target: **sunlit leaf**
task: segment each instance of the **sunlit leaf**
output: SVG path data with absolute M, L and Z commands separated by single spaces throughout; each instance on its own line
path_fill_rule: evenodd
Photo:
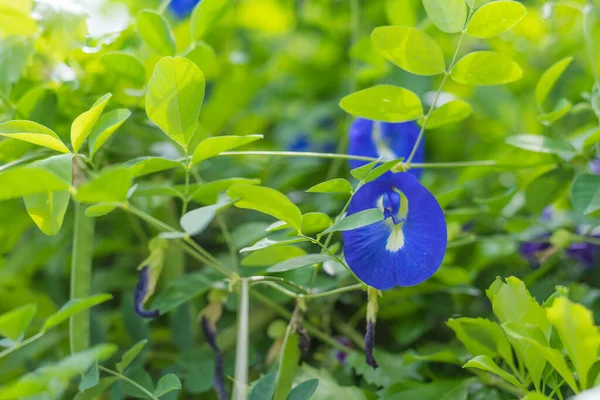
M 320 183 L 308 189 L 307 192 L 316 193 L 353 193 L 352 185 L 346 179 L 340 178 L 335 178 L 330 180 Z
M 34 303 L 30 303 L 12 310 L 1 315 L 0 316 L 0 335 L 10 339 L 16 342 L 19 342 L 30 324 L 37 311 L 37 305 Z
M 5 0 L 0 2 L 0 37 L 13 36 L 13 35 L 24 36 L 29 36 L 34 34 L 37 30 L 37 25 L 35 20 L 31 15 L 32 7 L 33 3 L 32 0 L 9 1 Z
M 49 125 L 53 123 L 55 117 L 58 101 L 56 93 L 51 89 L 42 86 L 38 86 L 30 90 L 20 97 L 16 105 L 16 109 L 15 116 L 36 122 L 43 125 Z
M 124 52 L 110 52 L 102 55 L 100 59 L 105 68 L 119 77 L 131 81 L 136 87 L 140 87 L 144 85 L 146 77 L 145 67 L 139 59 L 132 55 Z
M 219 71 L 219 65 L 216 53 L 212 47 L 203 42 L 197 42 L 194 48 L 184 56 L 194 62 L 200 69 L 203 73 L 206 79 L 209 80 L 218 75 Z
M 0 173 L 0 200 L 5 200 L 14 198 L 18 198 L 29 195 L 39 193 L 45 193 L 64 190 L 68 190 L 71 184 L 65 181 L 56 175 L 43 168 L 26 166 L 10 169 Z
M 572 109 L 573 104 L 568 100 L 562 97 L 558 102 L 553 110 L 547 113 L 544 113 L 539 116 L 538 119 L 543 125 L 549 126 L 558 120 L 564 117 L 570 113 Z
M 202 207 L 188 212 L 181 217 L 180 223 L 185 232 L 191 235 L 196 235 L 202 233 L 212 221 L 216 215 L 218 211 L 230 205 L 232 203 L 227 202 L 225 203 L 220 203 L 213 205 Z
M 478 38 L 489 38 L 497 36 L 509 30 L 521 21 L 527 13 L 527 8 L 517 1 L 501 0 L 489 3 L 482 6 L 474 13 L 469 22 L 466 32 L 470 36 Z
M 8 137 L 20 140 L 38 145 L 64 153 L 69 153 L 69 150 L 62 141 L 57 134 L 47 127 L 31 121 L 18 120 L 14 120 L 0 124 L 0 136 Z
M 306 252 L 302 249 L 298 247 L 289 245 L 280 245 L 278 246 L 270 246 L 259 249 L 246 257 L 242 260 L 241 265 L 247 267 L 257 267 L 272 266 L 290 259 L 306 255 Z
M 128 192 L 131 186 L 133 175 L 131 170 L 125 168 L 119 167 L 117 168 L 111 168 L 103 171 L 91 180 L 80 185 L 77 189 L 75 197 L 79 202 L 86 203 L 111 202 L 122 202 L 126 200 Z
M 583 214 L 589 214 L 600 209 L 600 176 L 591 174 L 580 174 L 575 178 L 571 191 L 571 200 L 576 210 Z
M 451 76 L 453 80 L 459 83 L 473 85 L 496 85 L 509 83 L 521 79 L 523 72 L 520 66 L 510 58 L 504 54 L 491 51 L 477 51 L 466 55 L 458 61 L 451 71 Z
M 143 10 L 138 14 L 136 22 L 137 30 L 144 42 L 157 54 L 161 56 L 173 56 L 176 51 L 176 42 L 168 22 L 163 16 L 152 10 Z
M 192 159 L 192 164 L 194 164 L 213 157 L 223 152 L 228 151 L 263 138 L 263 135 L 248 135 L 246 136 L 221 136 L 208 138 L 202 141 L 195 149 Z
M 132 172 L 134 177 L 138 177 L 178 167 L 184 168 L 184 164 L 181 162 L 160 157 L 152 157 L 148 156 L 146 157 L 141 157 L 130 160 L 123 164 L 123 165 L 128 167 Z
M 310 235 L 321 232 L 331 226 L 332 222 L 328 215 L 320 212 L 313 212 L 311 213 L 307 213 L 302 216 L 302 221 L 301 228 L 302 232 L 306 235 Z
M 523 387 L 515 377 L 499 367 L 490 357 L 485 355 L 481 355 L 473 358 L 465 364 L 463 368 L 473 368 L 482 370 L 490 372 L 500 377 L 509 383 L 519 388 Z
M 424 7 L 431 22 L 444 32 L 449 33 L 456 33 L 462 31 L 464 27 L 467 14 L 467 7 L 464 0 L 423 0 Z
M 427 121 L 426 129 L 434 129 L 447 124 L 459 122 L 469 117 L 472 112 L 472 107 L 468 102 L 461 100 L 451 100 L 432 111 Z M 418 122 L 422 127 L 425 122 L 422 117 Z
M 189 191 L 190 193 L 190 197 L 196 202 L 203 204 L 213 204 L 217 202 L 218 196 L 220 193 L 224 193 L 231 186 L 243 184 L 251 185 L 255 184 L 257 185 L 261 183 L 260 179 L 237 178 L 226 178 L 228 179 L 223 179 L 199 184 L 191 186 Z
M 374 209 L 369 209 L 355 213 L 344 218 L 335 223 L 330 227 L 322 233 L 322 235 L 333 232 L 340 231 L 346 231 L 356 229 L 365 226 L 370 225 L 377 222 L 383 221 L 383 215 L 381 211 L 376 208 L 372 208 Z
M 127 109 L 116 109 L 102 115 L 98 120 L 93 129 L 90 135 L 89 142 L 90 152 L 90 156 L 92 159 L 95 154 L 102 146 L 125 121 L 131 116 L 131 112 Z
M 105 107 L 112 96 L 110 93 L 103 96 L 96 101 L 89 110 L 78 116 L 73 122 L 71 129 L 71 142 L 75 153 L 78 152 L 85 140 L 89 135 L 99 119 Z
M 180 57 L 164 57 L 157 63 L 152 76 L 149 82 L 145 100 L 146 104 L 146 112 L 151 121 L 157 125 L 170 137 L 186 149 L 188 144 L 198 125 L 198 118 L 204 97 L 205 83 L 204 76 L 198 67 L 190 60 Z
M 537 105 L 540 110 L 543 110 L 545 101 L 556 82 L 571 63 L 574 57 L 570 56 L 565 58 L 564 58 L 553 65 L 545 71 L 537 83 L 535 91 L 535 96 Z
M 374 120 L 386 122 L 403 122 L 417 119 L 423 116 L 423 111 L 420 99 L 416 94 L 407 89 L 390 85 L 378 85 L 376 86 L 353 93 L 343 98 L 340 102 L 340 107 L 345 111 L 352 115 Z
M 234 0 L 203 0 L 196 6 L 190 18 L 192 37 L 194 41 L 202 40 L 206 35 L 220 19 L 224 17 L 234 3 Z
M 398 26 L 387 26 L 375 28 L 371 35 L 372 40 L 378 50 L 389 60 L 396 65 L 405 70 L 414 74 L 421 75 L 433 75 L 440 74 L 445 72 L 445 66 L 444 57 L 441 49 L 437 43 L 428 35 L 420 30 L 413 28 Z

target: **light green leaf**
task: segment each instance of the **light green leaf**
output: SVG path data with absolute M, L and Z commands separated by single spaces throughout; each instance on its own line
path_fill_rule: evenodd
M 95 204 L 90 206 L 86 208 L 85 212 L 85 216 L 88 217 L 94 218 L 96 217 L 100 217 L 108 214 L 117 208 L 116 207 L 116 206 L 110 204 L 106 204 L 100 203 L 99 204 Z
M 16 105 L 16 110 L 15 115 L 19 116 L 25 119 L 33 121 L 43 125 L 49 125 L 53 123 L 55 117 L 58 101 L 56 93 L 51 89 L 44 86 L 38 86 L 30 90 L 20 97 Z
M 231 7 L 235 0 L 203 0 L 195 7 L 190 18 L 191 32 L 193 40 L 196 41 L 203 39 L 206 35 L 220 19 L 224 17 Z
M 465 0 L 469 7 L 475 9 L 486 3 L 490 1 L 491 0 Z
M 121 167 L 105 169 L 93 179 L 79 186 L 75 195 L 76 200 L 83 203 L 114 202 L 122 202 L 126 200 L 128 192 L 132 184 L 133 174 L 131 170 Z
M 102 378 L 97 385 L 86 390 L 82 392 L 77 393 L 73 400 L 95 400 L 109 389 L 119 378 Z
M 301 256 L 292 258 L 285 261 L 279 263 L 267 269 L 268 273 L 282 272 L 322 263 L 332 259 L 332 257 L 326 254 L 309 254 Z
M 472 112 L 472 107 L 468 102 L 461 100 L 452 100 L 433 110 L 427 121 L 426 129 L 434 129 L 447 124 L 459 122 L 469 117 Z M 425 123 L 422 117 L 418 122 L 421 127 Z
M 257 185 L 261 183 L 259 179 L 237 178 L 226 178 L 228 179 L 223 179 L 191 186 L 190 191 L 191 192 L 190 197 L 196 202 L 203 204 L 213 204 L 217 202 L 218 196 L 220 193 L 224 193 L 231 186 L 244 184 L 245 185 Z
M 55 235 L 60 231 L 69 203 L 71 194 L 67 189 L 60 191 L 52 191 L 24 196 L 24 201 L 27 212 L 41 231 L 47 235 Z M 70 153 L 52 157 L 32 163 L 30 167 L 37 167 L 51 172 L 66 182 L 72 182 L 72 157 Z
M 469 22 L 466 32 L 469 36 L 480 38 L 491 38 L 499 35 L 509 30 L 519 23 L 527 13 L 527 8 L 517 1 L 502 0 L 489 3 L 482 6 L 474 13 Z
M 179 167 L 183 168 L 185 167 L 183 163 L 178 161 L 159 157 L 143 156 L 145 157 L 140 157 L 130 160 L 123 164 L 123 165 L 128 167 L 132 172 L 135 178 L 157 172 Z
M 272 216 L 288 223 L 299 232 L 301 231 L 302 214 L 298 207 L 293 203 L 284 195 L 276 190 L 265 187 L 246 185 L 237 185 L 231 187 L 227 190 L 227 194 L 231 199 L 235 201 L 235 206 L 241 208 L 252 209 Z
M 500 377 L 509 383 L 519 388 L 524 388 L 515 377 L 499 367 L 490 357 L 485 355 L 481 355 L 473 358 L 464 365 L 463 368 L 473 368 L 482 370 L 490 372 Z
M 132 82 L 136 87 L 140 87 L 144 85 L 146 77 L 146 71 L 144 65 L 139 59 L 132 55 L 124 52 L 110 52 L 102 55 L 100 61 L 105 68 L 120 78 L 126 79 Z
M 6 1 L 0 1 L 0 37 L 13 36 L 32 36 L 37 30 L 36 20 L 31 16 L 32 6 L 32 0 L 19 0 L 18 2 Z
M 312 379 L 301 383 L 292 389 L 292 390 L 287 397 L 287 400 L 309 400 L 317 389 L 319 383 L 318 379 Z
M 540 393 L 534 392 L 528 392 L 526 396 L 521 399 L 524 400 L 552 400 L 552 399 Z
M 292 386 L 300 360 L 299 339 L 299 335 L 288 325 L 279 362 L 273 400 L 285 400 Z
M 0 316 L 0 335 L 10 339 L 15 342 L 20 342 L 24 334 L 31 322 L 37 311 L 37 304 L 33 303 L 30 303 L 12 310 L 1 315 Z
M 572 157 L 576 152 L 574 148 L 567 142 L 541 135 L 525 134 L 521 134 L 517 135 L 511 136 L 506 139 L 506 143 L 510 145 L 521 149 L 539 153 L 544 153 L 555 154 L 567 158 Z
M 462 31 L 464 27 L 467 14 L 467 7 L 464 0 L 422 0 L 427 14 L 432 23 L 445 33 L 456 33 Z
M 263 135 L 248 135 L 246 136 L 223 136 L 207 138 L 201 142 L 195 149 L 192 159 L 192 165 L 204 160 L 214 157 L 223 152 L 228 151 L 263 138 Z
M 279 245 L 277 246 L 270 246 L 258 249 L 246 257 L 241 261 L 241 265 L 247 267 L 257 267 L 272 266 L 287 260 L 305 255 L 307 254 L 304 250 L 298 247 L 289 245 Z
M 264 238 L 260 240 L 253 245 L 249 247 L 242 248 L 239 253 L 251 252 L 267 248 L 268 247 L 275 246 L 292 244 L 304 242 L 308 242 L 308 239 L 300 237 L 301 238 L 297 238 L 281 241 L 275 241 L 268 238 Z
M 79 391 L 82 392 L 99 384 L 99 372 L 97 364 L 93 364 L 86 372 L 81 378 L 78 388 Z
M 0 124 L 0 136 L 9 137 L 45 147 L 64 153 L 69 153 L 69 150 L 55 132 L 48 128 L 35 122 L 20 120 L 14 120 Z
M 161 56 L 173 56 L 176 52 L 176 45 L 174 36 L 168 21 L 162 16 L 156 12 L 151 10 L 142 10 L 137 17 L 136 24 L 137 30 L 143 41 L 157 54 Z
M 175 374 L 171 373 L 160 378 L 154 391 L 153 395 L 159 398 L 173 391 L 177 390 L 181 390 L 182 387 L 179 378 Z
M 95 102 L 90 109 L 77 117 L 73 122 L 71 129 L 71 142 L 75 153 L 79 151 L 85 140 L 91 132 L 98 120 L 108 102 L 113 95 L 109 93 L 104 95 Z
M 554 86 L 556 82 L 571 63 L 574 57 L 570 56 L 561 60 L 554 64 L 544 72 L 537 83 L 535 91 L 535 96 L 538 109 L 543 110 L 544 108 L 544 103 L 548 95 Z
M 200 273 L 194 273 L 185 275 L 171 280 L 168 284 L 151 303 L 150 309 L 158 309 L 162 315 L 199 296 L 206 292 L 214 283 Z
M 188 212 L 181 217 L 180 224 L 186 233 L 193 236 L 202 233 L 212 221 L 216 215 L 218 211 L 229 206 L 230 202 L 220 203 L 199 208 Z
M 570 185 L 573 179 L 573 172 L 571 168 L 558 167 L 547 172 L 535 178 L 525 189 L 525 204 L 527 209 L 534 214 L 540 214 L 545 207 L 564 196 L 567 186 Z
M 564 117 L 570 113 L 572 109 L 573 105 L 570 101 L 562 97 L 558 102 L 553 110 L 547 113 L 543 113 L 537 118 L 541 123 L 547 126 L 549 126 L 558 120 Z
M 170 137 L 186 149 L 198 125 L 198 118 L 204 97 L 205 85 L 205 79 L 199 68 L 190 60 L 180 57 L 164 57 L 156 65 L 148 86 L 145 100 L 146 112 L 151 121 L 157 125 Z
M 328 215 L 320 212 L 313 212 L 311 213 L 307 213 L 302 216 L 302 222 L 301 227 L 302 233 L 306 235 L 310 235 L 321 232 L 331 226 L 332 222 Z
M 580 174 L 575 178 L 571 191 L 571 200 L 574 207 L 580 213 L 587 215 L 600 209 L 600 176 L 589 174 Z
M 91 159 L 102 146 L 125 121 L 131 116 L 131 112 L 127 109 L 115 109 L 103 115 L 99 118 L 90 135 L 89 143 L 90 153 L 90 157 Z
M 440 74 L 445 72 L 445 66 L 444 57 L 441 49 L 437 43 L 428 35 L 420 30 L 414 28 L 399 26 L 385 26 L 374 29 L 371 35 L 372 40 L 376 47 L 386 58 L 399 67 L 409 72 L 414 74 L 427 76 Z
M 99 294 L 81 299 L 73 299 L 68 302 L 58 311 L 49 317 L 46 320 L 42 330 L 44 332 L 60 324 L 65 321 L 71 316 L 112 299 L 112 294 Z
M 353 193 L 352 185 L 346 179 L 340 178 L 336 178 L 318 184 L 310 188 L 305 192 L 320 193 Z
M 374 161 L 372 162 L 364 165 L 354 169 L 350 171 L 350 174 L 355 178 L 359 180 L 365 180 L 369 175 L 376 167 L 379 162 L 378 161 Z
M 10 169 L 0 173 L 0 200 L 4 200 L 16 198 L 38 193 L 46 193 L 56 191 L 67 190 L 70 188 L 70 184 L 48 170 L 37 167 L 26 166 Z
M 510 58 L 504 54 L 491 51 L 477 51 L 466 55 L 456 63 L 451 72 L 451 76 L 453 80 L 459 83 L 473 85 L 496 85 L 509 83 L 521 79 L 523 72 L 520 66 Z
M 376 86 L 353 93 L 343 98 L 340 102 L 340 107 L 345 111 L 352 115 L 374 120 L 385 122 L 404 122 L 414 120 L 423 116 L 423 111 L 420 99 L 416 94 L 407 89 L 390 85 L 378 85 Z
M 116 364 L 117 369 L 121 374 L 125 370 L 144 348 L 148 341 L 147 339 L 143 339 L 136 343 L 135 345 L 125 352 L 121 358 L 121 361 Z
M 351 215 L 347 216 L 335 223 L 321 234 L 322 235 L 338 231 L 346 231 L 360 228 L 378 222 L 383 221 L 383 214 L 378 208 L 374 208 L 361 211 Z
M 386 0 L 385 5 L 385 12 L 387 21 L 392 25 L 407 26 L 414 26 L 417 24 L 421 7 L 421 0 Z
M 203 73 L 206 79 L 209 80 L 217 76 L 219 72 L 219 63 L 214 49 L 206 43 L 202 42 L 196 42 L 194 48 L 184 56 L 194 62 L 200 69 Z
M 257 400 L 272 399 L 274 393 L 277 374 L 277 371 L 272 371 L 262 377 L 256 384 L 250 393 L 249 400 Z
M 546 309 L 547 317 L 557 331 L 571 361 L 574 365 L 578 375 L 581 389 L 584 390 L 589 388 L 588 379 L 588 373 L 593 364 L 597 361 L 597 356 L 600 345 L 600 334 L 597 326 L 595 326 L 592 312 L 580 304 L 574 303 L 564 296 L 560 296 L 554 300 L 553 305 Z

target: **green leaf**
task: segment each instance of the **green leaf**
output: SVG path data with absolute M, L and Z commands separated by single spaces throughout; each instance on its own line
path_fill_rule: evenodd
M 529 184 L 525 190 L 525 204 L 528 210 L 534 214 L 541 214 L 543 209 L 547 206 L 558 200 L 566 191 L 567 186 L 570 185 L 573 179 L 573 171 L 569 168 L 559 167 L 547 172 L 536 178 Z
M 135 178 L 146 175 L 178 167 L 185 168 L 185 166 L 182 162 L 165 158 L 159 157 L 144 156 L 129 160 L 122 165 L 129 167 Z
M 86 372 L 82 377 L 79 384 L 78 389 L 81 393 L 82 392 L 97 385 L 99 382 L 99 376 L 100 376 L 97 364 L 93 364 Z
M 161 315 L 166 313 L 191 300 L 205 293 L 211 286 L 214 283 L 201 273 L 195 273 L 182 276 L 171 280 L 168 284 L 151 303 L 151 309 L 159 309 Z
M 490 357 L 485 355 L 481 355 L 473 358 L 464 365 L 463 368 L 473 368 L 482 370 L 490 372 L 500 377 L 511 384 L 519 388 L 524 388 L 515 377 L 499 367 Z
M 259 186 L 243 185 L 231 186 L 227 191 L 227 195 L 235 202 L 236 207 L 255 210 L 272 216 L 288 223 L 299 232 L 301 231 L 302 215 L 298 207 L 293 203 L 283 194 L 274 189 Z
M 570 65 L 574 57 L 570 56 L 561 60 L 554 64 L 544 72 L 537 83 L 535 91 L 535 96 L 538 109 L 543 110 L 545 100 L 557 81 L 569 65 Z
M 71 316 L 112 299 L 112 295 L 108 294 L 100 294 L 81 299 L 73 299 L 68 302 L 58 311 L 49 317 L 46 320 L 42 330 L 44 332 L 60 324 L 66 320 Z
M 318 379 L 312 379 L 301 383 L 295 387 L 292 390 L 287 397 L 287 400 L 309 400 L 317 389 L 319 383 Z
M 467 8 L 464 0 L 422 0 L 427 14 L 432 23 L 438 27 L 442 31 L 448 33 L 456 33 L 462 31 L 464 27 L 467 14 Z
M 132 55 L 124 52 L 110 52 L 102 55 L 100 61 L 105 68 L 120 78 L 126 79 L 132 82 L 136 87 L 140 87 L 144 85 L 146 77 L 146 73 L 144 65 L 139 59 Z
M 209 80 L 217 76 L 219 72 L 219 64 L 216 53 L 212 47 L 206 43 L 202 42 L 197 42 L 192 50 L 184 56 L 194 62 L 200 69 L 203 73 L 206 79 Z
M 176 52 L 176 45 L 174 36 L 168 21 L 162 16 L 156 12 L 151 10 L 142 10 L 137 16 L 136 25 L 138 33 L 144 42 L 157 54 L 161 56 L 173 56 Z
M 524 400 L 552 400 L 552 399 L 540 393 L 534 392 L 528 392 L 526 396 L 521 399 Z
M 190 18 L 191 32 L 193 41 L 197 41 L 203 39 L 206 35 L 220 19 L 224 17 L 234 3 L 235 0 L 203 0 L 195 7 Z
M 115 206 L 111 204 L 107 204 L 99 203 L 100 204 L 95 204 L 90 206 L 85 209 L 85 216 L 88 217 L 92 218 L 104 216 L 116 209 L 116 206 Z
M 300 359 L 299 340 L 299 335 L 288 325 L 279 362 L 279 363 L 273 400 L 285 400 L 289 392 L 290 392 Z
M 9 137 L 45 147 L 64 153 L 69 153 L 69 150 L 55 132 L 48 128 L 35 122 L 20 120 L 14 120 L 0 124 L 0 136 Z
M 321 232 L 331 226 L 332 222 L 328 215 L 320 212 L 313 212 L 311 213 L 307 213 L 302 216 L 302 222 L 301 227 L 302 233 L 306 235 L 310 235 Z
M 600 345 L 600 334 L 597 326 L 595 326 L 592 312 L 580 304 L 571 302 L 568 298 L 561 296 L 556 298 L 550 307 L 546 309 L 547 317 L 558 333 L 562 343 L 571 361 L 574 365 L 578 375 L 581 389 L 584 390 L 589 388 L 588 377 L 588 373 L 593 364 L 597 361 L 597 356 Z
M 378 85 L 376 86 L 353 93 L 343 98 L 340 102 L 340 107 L 345 111 L 352 115 L 374 120 L 385 122 L 404 122 L 414 120 L 423 116 L 423 111 L 420 99 L 416 94 L 407 89 L 390 85 Z
M 282 241 L 275 241 L 268 238 L 264 238 L 260 240 L 250 247 L 241 248 L 240 253 L 251 252 L 267 248 L 273 246 L 285 245 L 306 242 L 310 240 L 301 237 Z
M 332 257 L 326 254 L 310 254 L 292 258 L 285 261 L 279 263 L 269 268 L 268 268 L 266 272 L 271 273 L 288 271 L 316 264 L 319 264 L 332 259 Z
M 35 223 L 45 235 L 55 235 L 60 231 L 69 203 L 71 195 L 67 189 L 61 191 L 51 191 L 44 193 L 38 193 L 24 196 L 24 201 L 27 212 Z M 72 157 L 70 153 L 58 156 L 50 157 L 44 160 L 37 161 L 31 164 L 31 167 L 37 167 L 51 172 L 62 179 L 66 182 L 72 182 Z
M 466 55 L 458 61 L 451 71 L 451 76 L 453 80 L 459 83 L 473 85 L 496 85 L 509 83 L 521 79 L 523 72 L 520 66 L 510 58 L 504 54 L 491 51 L 477 51 Z
M 43 86 L 39 86 L 30 90 L 20 97 L 16 105 L 16 115 L 43 125 L 49 125 L 53 123 L 55 117 L 58 101 L 56 93 L 53 90 Z
M 469 379 L 438 379 L 429 383 L 417 383 L 402 381 L 383 389 L 381 398 L 398 400 L 402 399 L 435 400 L 467 400 L 469 392 L 469 386 L 474 382 Z
M 95 400 L 110 388 L 119 378 L 102 378 L 97 385 L 86 390 L 82 392 L 77 393 L 73 400 Z
M 159 398 L 173 391 L 177 390 L 181 390 L 182 387 L 179 378 L 175 374 L 171 373 L 160 378 L 154 391 L 153 395 Z
M 571 111 L 573 106 L 571 102 L 565 98 L 561 98 L 558 102 L 553 110 L 547 113 L 543 113 L 537 118 L 541 123 L 547 126 L 549 126 L 558 120 L 568 115 Z
M 132 170 L 121 167 L 105 169 L 93 179 L 79 186 L 75 195 L 76 200 L 83 203 L 112 202 L 124 202 L 127 198 L 127 194 L 131 186 L 133 175 Z
M 256 384 L 250 393 L 249 400 L 271 400 L 274 394 L 275 386 L 277 375 L 277 371 L 272 371 L 262 377 Z
M 160 127 L 162 131 L 186 149 L 198 125 L 198 118 L 204 97 L 205 87 L 205 79 L 199 68 L 190 60 L 180 57 L 164 57 L 156 65 L 153 73 L 148 84 L 145 101 L 146 112 L 151 121 Z
M 57 191 L 66 190 L 70 188 L 70 184 L 66 182 L 61 178 L 45 169 L 34 167 L 26 166 L 10 169 L 0 173 L 0 200 L 4 200 L 18 198 L 37 193 L 45 193 Z
M 365 180 L 374 168 L 378 165 L 378 161 L 374 161 L 372 162 L 364 165 L 354 169 L 350 171 L 351 175 L 355 178 L 359 180 Z
M 310 188 L 305 192 L 318 193 L 353 193 L 352 185 L 346 179 L 340 178 L 336 178 L 318 184 Z
M 259 179 L 237 178 L 226 178 L 228 179 L 223 179 L 191 186 L 190 189 L 190 197 L 196 202 L 203 204 L 212 204 L 217 203 L 218 195 L 227 191 L 231 186 L 244 184 L 245 185 L 257 185 L 261 183 Z
M 486 3 L 490 1 L 491 0 L 465 0 L 468 5 L 472 8 L 475 9 Z
M 333 224 L 333 225 L 320 234 L 322 235 L 338 231 L 346 231 L 360 228 L 366 226 L 370 225 L 377 222 L 383 221 L 383 215 L 381 211 L 376 208 L 361 211 L 346 217 Z
M 85 140 L 89 135 L 96 124 L 109 100 L 113 95 L 109 93 L 103 96 L 96 101 L 89 110 L 78 116 L 73 122 L 71 128 L 71 141 L 75 154 L 79 151 Z
M 241 265 L 247 267 L 257 267 L 272 266 L 290 259 L 306 255 L 306 251 L 298 247 L 289 245 L 281 245 L 277 246 L 270 246 L 258 249 L 246 257 L 241 261 Z
M 33 303 L 30 303 L 12 310 L 4 314 L 0 315 L 0 335 L 10 339 L 15 342 L 20 342 L 24 334 L 31 322 L 37 311 L 37 304 Z
M 444 57 L 441 49 L 434 39 L 425 33 L 417 29 L 408 27 L 398 26 L 385 26 L 374 29 L 371 35 L 372 40 L 378 50 L 390 61 L 399 67 L 413 74 L 427 76 L 441 74 L 445 72 L 445 66 Z
M 124 122 L 131 116 L 131 112 L 127 109 L 115 109 L 103 115 L 99 118 L 90 135 L 89 143 L 90 153 L 90 158 L 92 158 L 95 154 Z
M 580 174 L 575 178 L 571 191 L 571 200 L 574 207 L 578 212 L 586 215 L 591 213 L 600 209 L 600 176 L 589 174 Z
M 147 339 L 143 339 L 136 343 L 135 345 L 125 352 L 121 358 L 121 361 L 116 364 L 117 371 L 121 373 L 125 370 L 144 348 L 148 341 Z
M 263 135 L 248 135 L 246 136 L 223 136 L 207 138 L 200 143 L 195 150 L 192 159 L 192 165 L 207 159 L 214 157 L 223 152 L 228 151 L 263 138 Z
M 466 33 L 470 36 L 478 38 L 491 38 L 499 35 L 509 30 L 519 23 L 527 13 L 527 8 L 520 3 L 515 1 L 502 0 L 492 2 L 484 5 L 477 10 L 473 15 L 470 20 L 467 27 Z
M 218 211 L 229 206 L 230 202 L 220 203 L 213 205 L 202 207 L 188 212 L 181 217 L 180 224 L 186 233 L 192 236 L 202 233 L 212 221 L 216 215 Z
M 31 16 L 32 6 L 32 0 L 20 0 L 19 2 L 5 1 L 0 1 L 0 37 L 15 36 L 30 36 L 36 33 L 37 29 L 36 20 Z
M 514 147 L 538 153 L 542 153 L 555 154 L 567 158 L 572 157 L 577 151 L 567 142 L 563 140 L 559 140 L 542 135 L 524 134 L 520 134 L 518 135 L 511 136 L 506 139 L 506 143 Z
M 138 384 L 152 394 L 154 387 L 151 376 L 144 369 L 140 367 L 134 367 L 126 370 L 125 376 Z M 119 386 L 122 391 L 126 394 L 132 397 L 136 398 L 147 399 L 151 397 L 143 391 L 122 378 L 119 382 Z
M 461 100 L 451 100 L 432 111 L 427 121 L 426 129 L 434 129 L 447 124 L 459 122 L 469 117 L 472 112 L 472 107 L 468 102 Z M 424 118 L 421 118 L 418 122 L 420 126 L 424 126 Z

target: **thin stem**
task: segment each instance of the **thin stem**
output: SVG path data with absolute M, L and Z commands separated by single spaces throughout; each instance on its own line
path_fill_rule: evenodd
M 227 156 L 250 155 L 275 156 L 303 157 L 310 158 L 323 158 L 338 159 L 355 160 L 372 162 L 378 160 L 378 158 L 332 153 L 308 152 L 280 151 L 231 151 L 219 153 L 219 156 Z
M 272 287 L 281 293 L 291 298 L 296 299 L 302 295 L 300 295 L 285 288 L 281 286 L 274 282 L 266 280 L 262 281 L 263 280 L 259 280 L 257 281 L 251 281 L 250 284 L 253 285 L 260 284 Z
M 230 233 L 225 220 L 219 212 L 216 216 L 216 219 L 222 233 L 224 239 L 230 252 L 231 261 L 236 271 L 238 268 L 238 261 L 237 252 Z
M 238 400 L 246 400 L 248 387 L 248 352 L 249 302 L 249 289 L 248 280 L 244 279 L 241 281 L 240 300 L 238 310 L 238 325 L 236 351 L 235 372 L 235 377 L 233 399 Z
M 306 295 L 303 297 L 312 299 L 316 298 L 320 298 L 329 296 L 343 293 L 358 290 L 363 290 L 364 286 L 363 284 L 355 284 L 353 285 L 347 286 L 339 288 L 324 292 Z
M 150 398 L 154 400 L 157 399 L 152 393 L 142 386 L 141 385 L 122 374 L 118 372 L 99 365 L 98 369 L 106 373 L 114 376 L 126 382 L 127 382 L 141 391 Z
M 1 352 L 0 353 L 0 359 L 1 359 L 13 352 L 35 341 L 43 336 L 45 332 L 40 332 L 35 335 L 34 335 L 27 339 L 19 343 L 16 343 L 14 347 L 12 347 L 8 348 Z
M 185 187 L 184 192 L 185 198 L 183 201 L 182 211 L 182 215 L 186 213 L 187 211 L 190 200 L 189 195 L 190 175 L 190 168 L 189 164 L 187 164 L 185 170 Z
M 422 126 L 416 141 L 406 162 L 407 167 L 411 168 L 411 162 L 415 156 L 418 148 L 423 138 L 428 120 L 435 109 L 443 88 L 454 66 L 466 32 L 465 28 L 470 18 L 472 12 L 471 8 L 465 23 L 465 27 L 461 32 L 459 40 L 453 56 L 448 68 L 443 77 L 431 106 L 424 118 Z
M 299 285 L 292 281 L 287 280 L 279 277 L 267 276 L 254 276 L 246 278 L 250 283 L 266 282 L 268 281 L 283 284 L 292 287 L 304 295 L 308 295 L 308 291 L 303 287 Z M 294 292 L 294 297 L 298 296 Z

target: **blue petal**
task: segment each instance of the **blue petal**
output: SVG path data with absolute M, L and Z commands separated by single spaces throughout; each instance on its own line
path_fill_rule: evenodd
M 185 18 L 188 14 L 192 12 L 194 8 L 201 0 L 171 0 L 169 6 L 170 10 L 180 18 Z
M 377 158 L 382 157 L 386 160 L 390 160 L 389 153 L 395 158 L 402 158 L 407 159 L 418 137 L 420 130 L 419 126 L 415 122 L 391 123 L 376 122 L 358 117 L 352 124 L 349 131 L 349 143 L 348 154 L 353 155 Z M 414 163 L 422 163 L 424 160 L 424 141 L 421 141 L 413 159 Z M 364 161 L 350 160 L 350 165 L 352 169 L 357 168 L 368 163 Z M 386 154 L 378 149 L 377 142 L 377 138 L 382 146 L 388 148 L 389 152 Z M 419 169 L 411 169 L 410 172 L 414 175 L 419 178 L 423 172 Z M 375 124 L 379 124 L 380 133 L 380 137 L 376 138 Z
M 393 251 L 387 248 L 393 224 L 380 222 L 354 230 L 343 232 L 345 258 L 352 271 L 367 284 L 381 290 L 392 288 L 396 285 L 403 286 L 411 286 L 421 283 L 433 275 L 441 265 L 447 244 L 446 224 L 442 210 L 435 198 L 414 176 L 408 173 L 397 173 L 384 176 L 361 187 L 353 197 L 348 210 L 348 215 L 364 210 L 378 207 L 378 199 L 397 188 L 408 200 L 408 212 L 402 226 L 404 244 L 399 250 Z

